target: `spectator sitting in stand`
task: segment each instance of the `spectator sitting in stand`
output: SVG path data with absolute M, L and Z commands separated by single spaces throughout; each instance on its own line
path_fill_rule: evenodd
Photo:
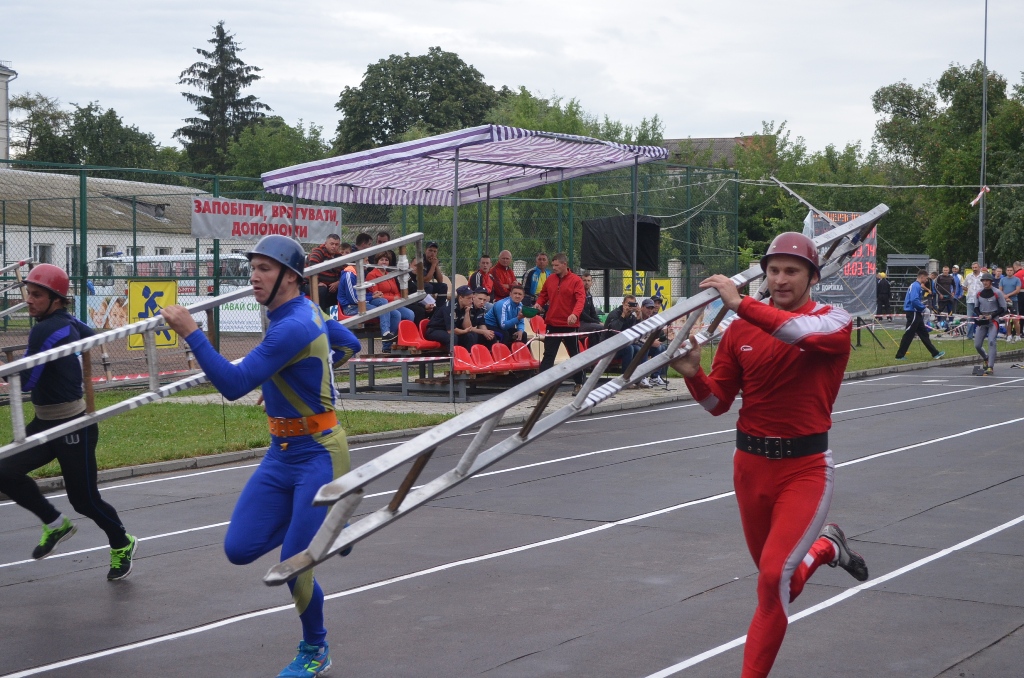
M 329 312 L 330 308 L 335 302 L 341 270 L 337 268 L 321 272 L 317 277 L 319 305 L 324 312 Z M 341 256 L 340 248 L 341 244 L 340 236 L 336 234 L 329 234 L 324 243 L 314 248 L 308 256 L 307 265 L 312 266 Z M 311 284 L 310 279 L 306 278 L 307 286 Z
M 358 299 L 355 287 L 357 283 L 357 278 L 354 266 L 350 265 L 345 267 L 340 277 L 337 296 L 339 313 L 339 320 L 341 315 L 354 316 L 359 315 Z M 382 352 L 390 353 L 392 343 L 397 337 L 397 328 L 401 317 L 398 310 L 393 310 L 378 316 L 382 334 Z M 388 303 L 379 292 L 374 292 L 372 296 L 366 300 L 365 304 L 367 309 L 380 307 Z
M 469 350 L 485 335 L 473 326 L 471 315 L 473 304 L 473 292 L 468 286 L 462 286 L 456 289 L 456 316 L 455 331 L 456 344 Z M 450 334 L 452 326 L 452 312 L 447 300 L 439 300 L 429 322 L 425 338 L 440 343 L 444 350 L 450 350 Z
M 374 285 L 371 289 L 374 298 L 382 298 L 389 302 L 397 301 L 402 298 L 401 292 L 397 278 L 390 278 Z M 393 267 L 388 252 L 382 252 L 377 255 L 377 268 L 373 268 L 366 276 L 366 282 L 370 282 L 384 276 L 390 272 L 384 267 Z M 396 309 L 399 314 L 401 320 L 415 321 L 415 312 L 407 306 Z M 397 322 L 394 326 L 394 331 L 397 331 Z
M 473 290 L 473 305 L 471 316 L 473 327 L 479 330 L 485 330 L 483 339 L 478 339 L 478 343 L 482 343 L 489 348 L 497 341 L 495 334 L 486 326 L 486 314 L 492 306 L 489 300 L 489 295 L 485 288 L 479 287 Z
M 425 244 L 423 268 L 424 266 L 423 291 L 438 298 L 447 298 L 448 294 L 448 288 L 446 283 L 444 283 L 444 274 L 438 256 L 438 242 L 429 241 Z
M 495 302 L 485 315 L 485 325 L 497 335 L 498 341 L 510 347 L 514 342 L 525 341 L 525 324 L 522 304 L 525 294 L 522 285 L 515 283 L 511 287 L 509 296 Z
M 490 274 L 491 266 L 491 257 L 487 254 L 483 254 L 480 259 L 478 271 L 474 272 L 469 278 L 468 282 L 469 286 L 475 290 L 482 288 L 488 293 L 488 301 L 490 301 L 493 295 L 493 287 L 494 281 Z
M 376 244 L 383 244 L 390 241 L 391 239 L 390 233 L 385 230 L 377 233 L 376 240 Z
M 645 388 L 656 386 L 668 386 L 667 377 L 667 365 L 641 380 L 640 386 Z M 652 344 L 645 361 L 655 357 L 666 351 L 668 343 L 671 337 L 667 331 L 660 331 L 658 337 Z M 661 311 L 661 302 L 652 298 L 644 300 L 641 305 L 640 321 L 646 320 Z M 642 340 L 637 346 L 638 350 L 642 348 Z
M 512 269 L 512 255 L 510 251 L 506 250 L 502 250 L 499 255 L 497 264 L 491 269 L 490 273 L 493 283 L 492 290 L 492 296 L 495 301 L 508 297 L 512 286 L 519 283 Z
M 580 319 L 580 332 L 595 332 L 597 333 L 588 335 L 588 347 L 592 347 L 599 342 L 603 335 L 600 331 L 604 329 L 604 325 L 601 321 L 596 309 L 591 291 L 593 283 L 592 275 L 584 272 L 581 276 L 583 282 L 585 293 L 585 301 L 582 313 Z
M 537 296 L 542 290 L 547 279 L 551 274 L 551 269 L 548 268 L 548 255 L 544 252 L 539 252 L 536 256 L 536 266 L 530 269 L 524 274 L 523 283 L 526 295 L 525 303 L 530 306 L 534 303 Z
M 355 242 L 355 249 L 356 251 L 365 249 L 369 247 L 374 239 L 367 233 L 363 232 L 357 235 Z
M 626 294 L 623 298 L 623 304 L 608 314 L 604 326 L 609 332 L 607 333 L 609 338 L 630 328 L 640 322 L 640 316 L 639 305 L 635 296 Z M 624 372 L 641 347 L 635 344 L 630 344 L 619 350 L 615 357 L 621 361 L 621 368 Z M 626 388 L 636 388 L 636 384 L 631 384 Z

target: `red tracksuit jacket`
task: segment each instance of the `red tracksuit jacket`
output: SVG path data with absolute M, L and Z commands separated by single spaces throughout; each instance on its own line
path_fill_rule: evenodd
M 741 431 L 754 436 L 800 437 L 825 432 L 831 428 L 831 413 L 850 354 L 851 316 L 844 310 L 810 301 L 793 314 L 747 296 L 741 303 L 736 320 L 727 328 L 715 355 L 710 377 L 701 370 L 695 377 L 685 380 L 692 395 L 706 410 L 717 416 L 729 410 L 737 394 L 744 392 L 737 426 Z
M 547 277 L 543 288 L 537 296 L 537 303 L 542 306 L 548 304 L 545 320 L 547 325 L 558 327 L 579 327 L 579 317 L 582 312 L 585 302 L 585 288 L 581 278 L 570 270 L 563 277 L 553 274 Z M 566 317 L 571 314 L 575 314 L 577 318 L 576 322 L 570 326 Z

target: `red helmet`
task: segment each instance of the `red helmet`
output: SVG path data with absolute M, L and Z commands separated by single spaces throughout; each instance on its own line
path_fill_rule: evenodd
M 786 232 L 775 237 L 764 256 L 760 260 L 761 271 L 766 271 L 767 260 L 772 256 L 783 254 L 794 256 L 803 259 L 812 265 L 813 271 L 820 276 L 820 269 L 818 252 L 812 240 L 800 232 Z
M 37 285 L 46 289 L 64 299 L 68 299 L 69 285 L 69 278 L 65 271 L 59 267 L 51 264 L 37 264 L 29 273 L 25 282 Z

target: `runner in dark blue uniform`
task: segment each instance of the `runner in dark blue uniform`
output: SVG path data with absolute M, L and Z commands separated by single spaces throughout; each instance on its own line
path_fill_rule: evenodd
M 75 510 L 91 519 L 106 533 L 111 549 L 111 565 L 107 578 L 112 581 L 126 578 L 131 571 L 137 540 L 127 534 L 116 511 L 99 496 L 95 453 L 98 440 L 98 426 L 94 423 L 57 439 L 20 452 L 0 460 L 0 491 L 43 521 L 43 536 L 31 555 L 38 560 L 50 555 L 59 544 L 72 536 L 78 528 L 41 494 L 36 482 L 26 474 L 56 459 L 60 465 L 69 501 Z M 26 357 L 91 336 L 95 332 L 66 311 L 69 283 L 68 275 L 56 265 L 40 264 L 32 270 L 26 280 L 28 311 L 37 321 L 30 333 Z M 83 375 L 79 357 L 73 354 L 21 372 L 22 390 L 30 393 L 36 416 L 26 427 L 26 434 L 32 435 L 62 424 L 81 415 L 87 409 L 83 397 Z
M 312 505 L 317 489 L 350 470 L 346 436 L 335 415 L 332 362 L 344 361 L 362 349 L 358 340 L 344 326 L 325 318 L 318 306 L 300 294 L 304 254 L 300 245 L 287 237 L 274 235 L 263 238 L 249 254 L 255 299 L 266 306 L 270 322 L 263 341 L 236 366 L 216 352 L 186 309 L 175 305 L 161 311 L 169 326 L 185 338 L 211 383 L 232 401 L 261 386 L 271 433 L 271 445 L 257 470 L 248 481 L 234 509 L 225 540 L 226 557 L 234 564 L 248 564 L 281 545 L 282 561 L 306 548 L 327 514 L 328 507 Z M 304 630 L 295 660 L 279 674 L 279 678 L 319 676 L 332 666 L 323 615 L 324 593 L 310 571 L 288 583 Z

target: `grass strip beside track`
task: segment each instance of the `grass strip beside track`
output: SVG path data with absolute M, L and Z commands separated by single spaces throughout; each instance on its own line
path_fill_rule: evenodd
M 115 468 L 268 446 L 270 442 L 266 415 L 261 407 L 236 405 L 225 406 L 218 404 L 176 404 L 172 406 L 146 406 L 99 422 L 100 436 L 97 448 L 97 465 L 99 469 Z M 380 432 L 435 425 L 451 418 L 453 414 L 388 413 L 385 417 L 380 413 L 358 410 L 338 411 L 338 417 L 349 435 Z M 109 406 L 133 396 L 138 392 L 117 390 L 96 393 L 96 409 Z M 53 462 L 32 473 L 35 478 L 60 475 L 59 465 Z M 0 439 L 8 441 L 13 438 L 10 417 L 0 417 Z M 25 405 L 26 422 L 34 416 L 31 405 Z

